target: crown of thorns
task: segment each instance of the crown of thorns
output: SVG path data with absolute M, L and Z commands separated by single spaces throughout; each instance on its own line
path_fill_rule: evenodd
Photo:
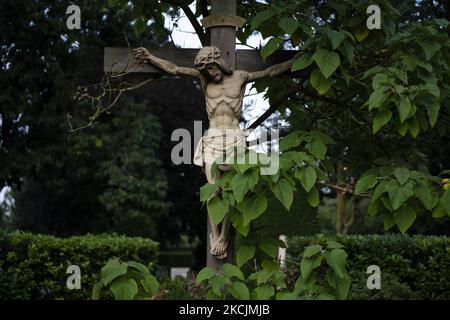
M 200 70 L 204 69 L 208 64 L 214 63 L 218 63 L 220 61 L 218 61 L 221 57 L 221 53 L 219 49 L 215 46 L 208 46 L 203 48 L 198 52 L 198 53 L 194 61 L 194 63 L 197 69 Z

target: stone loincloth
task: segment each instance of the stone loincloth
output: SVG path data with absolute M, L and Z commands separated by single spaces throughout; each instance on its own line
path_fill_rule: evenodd
M 217 159 L 217 164 L 226 164 L 225 160 L 232 157 L 236 147 L 240 147 L 239 150 L 245 150 L 247 133 L 242 129 L 220 129 L 210 128 L 204 136 L 200 140 L 196 148 L 193 161 L 195 165 L 204 167 L 205 163 L 214 163 Z M 219 166 L 219 168 L 227 170 L 228 165 Z

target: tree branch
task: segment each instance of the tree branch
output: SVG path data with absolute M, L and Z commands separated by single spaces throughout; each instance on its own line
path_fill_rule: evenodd
M 198 36 L 200 41 L 203 46 L 207 46 L 208 45 L 208 41 L 206 33 L 201 25 L 196 18 L 194 12 L 193 14 L 192 10 L 186 5 L 181 6 L 181 7 L 185 13 L 195 30 Z

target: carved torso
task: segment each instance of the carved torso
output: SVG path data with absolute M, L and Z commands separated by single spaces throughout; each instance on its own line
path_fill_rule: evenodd
M 230 75 L 224 75 L 223 79 L 219 84 L 208 80 L 205 90 L 206 108 L 210 124 L 210 128 L 239 128 L 239 117 L 242 107 L 245 90 L 245 81 L 248 74 L 246 71 L 236 70 Z

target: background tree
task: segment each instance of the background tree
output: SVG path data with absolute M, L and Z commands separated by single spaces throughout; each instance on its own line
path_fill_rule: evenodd
M 183 78 L 157 82 L 153 86 L 122 99 L 109 114 L 104 114 L 93 128 L 71 133 L 66 117 L 67 112 L 74 127 L 83 125 L 94 111 L 86 102 L 73 100 L 77 87 L 99 82 L 102 77 L 103 51 L 104 46 L 127 45 L 126 40 L 132 45 L 162 46 L 171 44 L 168 31 L 164 29 L 163 11 L 175 17 L 179 14 L 167 5 L 158 6 L 159 14 L 149 27 L 142 25 L 140 16 L 144 13 L 154 14 L 155 5 L 127 6 L 119 10 L 107 8 L 107 1 L 77 3 L 82 9 L 81 30 L 68 30 L 65 26 L 67 2 L 37 1 L 31 4 L 25 1 L 5 1 L 0 4 L 2 19 L 5 23 L 2 34 L 1 60 L 2 64 L 1 125 L 0 185 L 11 186 L 15 201 L 13 218 L 14 227 L 37 232 L 65 235 L 92 232 L 117 232 L 126 234 L 147 236 L 163 241 L 162 245 L 179 242 L 182 233 L 195 237 L 199 233 L 197 219 L 202 219 L 199 203 L 195 194 L 187 194 L 183 174 L 190 177 L 190 188 L 200 185 L 200 171 L 187 168 L 171 168 L 169 142 L 172 129 L 182 127 L 192 130 L 192 114 L 200 121 L 204 117 L 196 84 Z M 161 97 L 160 92 L 164 92 L 175 83 L 177 87 L 186 88 L 182 99 L 178 96 Z M 97 88 L 88 86 L 89 94 Z M 161 110 L 173 110 L 170 114 Z

